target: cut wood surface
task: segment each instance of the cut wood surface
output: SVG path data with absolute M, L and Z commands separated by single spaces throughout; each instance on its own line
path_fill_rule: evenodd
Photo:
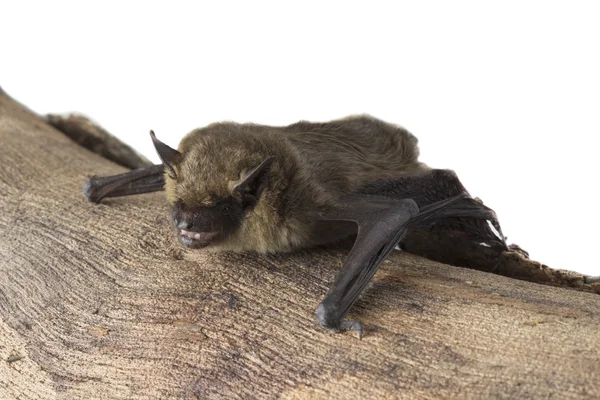
M 345 257 L 345 250 L 319 249 L 270 256 L 194 251 L 179 246 L 171 229 L 166 204 L 161 193 L 106 201 L 98 206 L 84 201 L 81 188 L 88 176 L 122 173 L 125 169 L 85 149 L 0 92 L 0 399 L 309 398 L 508 398 L 600 398 L 600 295 L 521 281 L 483 272 L 450 266 L 405 253 L 395 252 L 375 276 L 373 283 L 350 313 L 365 324 L 365 337 L 360 341 L 350 334 L 331 334 L 322 330 L 314 320 L 314 311 Z

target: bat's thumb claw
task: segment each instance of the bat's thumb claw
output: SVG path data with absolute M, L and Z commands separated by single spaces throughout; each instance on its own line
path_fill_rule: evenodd
M 336 308 L 324 302 L 317 307 L 316 314 L 316 319 L 323 328 L 331 332 L 336 332 L 355 331 L 359 339 L 361 339 L 363 334 L 363 329 L 361 323 L 357 321 L 346 321 L 340 319 Z
M 348 331 L 352 330 L 352 331 L 356 332 L 357 336 L 359 340 L 362 339 L 363 333 L 363 329 L 361 323 L 357 321 L 342 321 L 339 328 L 339 331 Z

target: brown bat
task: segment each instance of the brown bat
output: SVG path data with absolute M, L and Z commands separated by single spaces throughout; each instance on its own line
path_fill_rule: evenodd
M 432 169 L 418 161 L 419 152 L 416 137 L 401 127 L 367 116 L 355 116 L 326 123 L 299 122 L 285 127 L 276 127 L 252 124 L 218 123 L 190 132 L 176 150 L 159 141 L 152 131 L 151 136 L 163 164 L 110 177 L 91 178 L 83 188 L 87 200 L 98 202 L 105 198 L 165 190 L 179 241 L 186 247 L 211 250 L 254 251 L 262 253 L 279 252 L 334 242 L 355 235 L 354 245 L 329 291 L 316 310 L 317 321 L 327 330 L 338 331 L 355 330 L 360 337 L 362 329 L 360 322 L 343 319 L 385 258 L 402 240 L 407 231 L 432 228 L 459 231 L 480 242 L 507 248 L 494 212 L 469 195 L 453 171 Z

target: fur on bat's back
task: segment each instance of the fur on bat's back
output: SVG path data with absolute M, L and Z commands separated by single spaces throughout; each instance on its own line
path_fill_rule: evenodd
M 281 251 L 311 245 L 311 229 L 316 213 L 336 204 L 339 197 L 352 192 L 360 187 L 381 179 L 420 174 L 429 168 L 418 161 L 417 138 L 404 129 L 369 116 L 353 116 L 344 119 L 323 123 L 301 122 L 283 127 L 276 127 L 252 124 L 218 123 L 190 132 L 180 143 L 179 150 L 185 157 L 177 166 L 178 180 L 166 178 L 167 196 L 172 203 L 177 200 L 210 206 L 219 198 L 230 196 L 232 187 L 250 170 L 272 155 L 276 160 L 269 175 L 270 181 L 255 209 L 246 216 L 242 225 L 219 249 L 270 251 Z
M 418 161 L 419 151 L 416 137 L 404 129 L 369 116 L 353 116 L 347 118 L 325 123 L 300 122 L 280 129 L 299 152 L 304 168 L 315 176 L 320 183 L 339 194 L 353 191 L 359 187 L 379 179 L 418 174 L 428 168 Z

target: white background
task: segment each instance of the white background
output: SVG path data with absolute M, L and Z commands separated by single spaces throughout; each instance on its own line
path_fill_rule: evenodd
M 508 241 L 518 243 L 536 259 L 552 267 L 600 275 L 596 237 L 598 223 L 597 192 L 598 152 L 597 137 L 600 130 L 600 14 L 593 2 L 410 2 L 295 2 L 167 2 L 0 2 L 0 84 L 7 92 L 39 113 L 76 111 L 84 113 L 158 163 L 147 132 L 153 128 L 161 139 L 175 147 L 183 135 L 192 129 L 219 120 L 285 125 L 301 119 L 323 121 L 363 112 L 404 126 L 420 138 L 422 160 L 434 167 L 455 169 L 469 191 L 497 211 Z

